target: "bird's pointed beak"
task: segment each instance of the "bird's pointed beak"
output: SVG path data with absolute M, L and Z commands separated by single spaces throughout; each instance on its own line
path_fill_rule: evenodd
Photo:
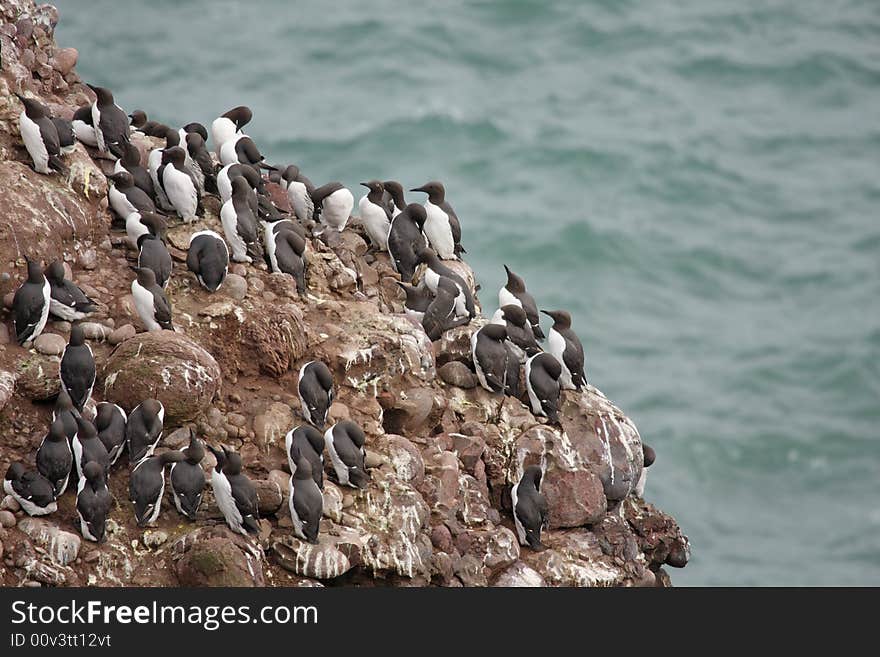
M 554 312 L 541 309 L 542 310 L 538 311 L 548 316 L 553 317 L 553 313 Z
M 366 187 L 370 189 L 372 189 L 370 185 L 368 183 L 362 182 L 361 181 L 360 185 Z
M 421 187 L 413 188 L 408 191 L 421 192 L 425 192 L 424 187 L 424 186 Z

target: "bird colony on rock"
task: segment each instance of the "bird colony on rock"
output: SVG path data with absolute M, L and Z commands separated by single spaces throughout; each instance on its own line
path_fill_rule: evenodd
M 67 172 L 63 156 L 77 140 L 116 161 L 108 190 L 109 206 L 124 226 L 127 245 L 138 253 L 131 289 L 136 310 L 147 331 L 174 330 L 173 309 L 164 291 L 174 271 L 165 239 L 168 226 L 175 222 L 190 223 L 203 213 L 203 196 L 218 195 L 223 236 L 209 229 L 192 232 L 185 265 L 203 288 L 212 294 L 224 285 L 231 261 L 253 265 L 262 259 L 270 271 L 291 275 L 301 296 L 308 292 L 308 242 L 346 230 L 354 204 L 354 194 L 337 180 L 315 187 L 296 165 L 269 166 L 252 139 L 242 131 L 254 116 L 249 108 L 241 105 L 216 118 L 209 127 L 214 152 L 208 150 L 209 131 L 198 122 L 176 129 L 150 120 L 141 109 L 126 115 L 108 89 L 89 85 L 97 100 L 77 110 L 71 122 L 52 116 L 38 100 L 19 96 L 24 107 L 19 118 L 20 133 L 37 173 Z M 139 527 L 155 522 L 161 512 L 167 470 L 177 513 L 191 521 L 196 520 L 207 480 L 228 527 L 244 535 L 259 531 L 257 493 L 240 455 L 224 446 L 207 445 L 191 429 L 188 448 L 156 453 L 164 432 L 164 407 L 157 399 L 146 399 L 128 414 L 118 405 L 100 401 L 92 417 L 87 412 L 96 378 L 95 360 L 79 325 L 74 325 L 60 364 L 61 389 L 52 422 L 35 456 L 36 471 L 19 462 L 10 465 L 3 486 L 30 516 L 53 513 L 66 489 L 74 490 L 81 534 L 88 540 L 103 541 L 111 500 L 107 482 L 123 453 L 128 454 L 130 498 Z M 425 204 L 407 203 L 401 183 L 374 179 L 361 183 L 368 191 L 358 202 L 359 220 L 375 252 L 387 252 L 405 296 L 405 312 L 435 341 L 452 328 L 468 324 L 477 316 L 473 289 L 446 263 L 462 256 L 461 225 L 441 183 L 433 180 L 409 191 L 427 194 Z M 505 266 L 508 282 L 498 291 L 498 309 L 489 323 L 471 333 L 471 356 L 479 385 L 492 393 L 519 398 L 536 415 L 558 425 L 561 390 L 585 387 L 584 350 L 566 311 L 540 311 L 554 320 L 543 350 L 539 311 L 522 278 Z M 304 423 L 286 433 L 286 449 L 290 471 L 289 509 L 295 536 L 316 544 L 323 505 L 325 454 L 329 457 L 330 473 L 339 484 L 361 490 L 370 484 L 363 429 L 347 419 L 327 427 L 329 409 L 334 397 L 334 381 L 327 364 L 314 359 L 301 366 L 297 386 Z M 49 315 L 77 322 L 96 310 L 95 304 L 69 279 L 60 261 L 43 267 L 28 258 L 26 280 L 15 293 L 13 305 L 15 336 L 20 344 L 30 343 L 42 333 Z M 542 467 L 529 465 L 511 492 L 514 525 L 520 544 L 541 550 L 541 531 L 550 515 L 541 489 Z M 134 130 L 166 142 L 149 153 L 144 164 L 130 136 Z M 285 191 L 292 214 L 273 205 L 264 185 L 271 180 Z M 202 466 L 206 446 L 217 459 L 208 479 Z M 653 462 L 653 450 L 645 446 L 646 466 Z

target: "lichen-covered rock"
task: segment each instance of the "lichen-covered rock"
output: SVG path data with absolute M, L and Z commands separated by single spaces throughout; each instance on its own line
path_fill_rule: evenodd
M 59 368 L 60 358 L 36 354 L 26 357 L 17 363 L 17 369 L 15 386 L 16 392 L 29 399 L 36 401 L 42 401 L 50 399 L 58 395 L 60 388 Z
M 81 540 L 79 535 L 61 529 L 50 521 L 39 518 L 28 517 L 21 520 L 17 525 L 18 529 L 30 537 L 34 543 L 44 548 L 52 559 L 54 563 L 65 566 L 76 560 L 80 549 Z
M 243 537 L 234 534 L 224 527 L 212 528 L 205 527 L 195 530 L 177 540 L 172 547 L 175 560 L 175 572 L 181 586 L 224 586 L 245 587 L 262 586 L 264 582 L 262 554 Z
M 352 565 L 349 559 L 331 542 L 325 539 L 315 545 L 304 542 L 292 536 L 285 536 L 275 542 L 272 546 L 276 562 L 284 568 L 296 574 L 321 580 L 331 579 L 341 576 L 350 570 Z
M 170 425 L 196 419 L 209 405 L 221 382 L 220 368 L 210 353 L 184 335 L 168 331 L 159 331 L 140 334 L 118 345 L 110 355 L 102 371 L 105 400 L 120 404 L 128 413 L 145 399 L 156 398 L 165 406 L 165 422 Z
M 491 586 L 500 587 L 543 587 L 547 585 L 541 574 L 521 561 L 516 561 L 500 573 Z

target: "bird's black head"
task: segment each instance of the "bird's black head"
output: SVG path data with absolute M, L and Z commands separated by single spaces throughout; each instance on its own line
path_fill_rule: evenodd
M 39 260 L 31 260 L 28 256 L 24 256 L 27 264 L 28 278 L 28 282 L 33 283 L 43 283 L 44 279 L 43 270 Z
M 107 88 L 96 86 L 87 83 L 86 85 L 96 94 L 98 106 L 114 104 L 114 98 L 112 92 Z
M 5 477 L 5 480 L 11 481 L 15 481 L 21 478 L 24 474 L 26 470 L 24 465 L 20 462 L 16 462 L 11 464 L 7 470 Z
M 520 293 L 525 292 L 525 284 L 523 279 L 511 271 L 505 263 L 504 267 L 508 277 L 506 288 L 513 293 Z
M 63 283 L 65 273 L 63 263 L 59 260 L 54 260 L 46 269 L 45 274 L 48 279 L 52 282 L 59 284 Z
M 130 114 L 129 113 L 130 123 L 132 127 L 139 128 L 145 125 L 147 121 L 147 114 L 142 110 L 137 109 Z
M 422 229 L 427 218 L 425 207 L 419 204 L 411 203 L 406 206 L 404 211 L 417 225 L 421 229 Z
M 288 165 L 283 171 L 281 176 L 285 181 L 289 183 L 297 180 L 299 176 L 300 172 L 299 167 L 295 165 Z
M 142 287 L 149 288 L 156 285 L 156 279 L 155 272 L 151 269 L 147 267 L 137 267 L 133 269 L 137 275 L 137 281 Z
M 67 437 L 64 426 L 64 422 L 60 417 L 56 417 L 50 425 L 49 431 L 47 437 L 50 442 L 59 442 L 66 441 Z
M 83 475 L 90 484 L 94 487 L 99 487 L 104 484 L 105 474 L 103 466 L 94 461 L 90 461 L 83 466 Z
M 238 106 L 228 111 L 222 115 L 223 118 L 227 118 L 235 124 L 237 130 L 239 130 L 251 121 L 253 115 L 251 110 L 246 106 Z
M 382 182 L 384 189 L 388 192 L 398 209 L 402 210 L 406 207 L 406 203 L 404 194 L 404 190 L 400 182 L 392 180 Z
M 83 328 L 81 324 L 77 324 L 72 327 L 70 335 L 69 344 L 71 346 L 82 346 L 85 342 L 85 338 Z
M 438 181 L 431 181 L 419 187 L 411 189 L 410 191 L 418 191 L 426 193 L 430 202 L 433 204 L 438 205 L 444 202 L 445 198 L 445 187 Z
M 229 452 L 224 448 L 226 459 L 226 463 L 223 470 L 225 474 L 233 476 L 236 475 L 241 474 L 243 466 L 241 456 L 236 452 Z
M 130 142 L 124 142 L 122 145 L 123 153 L 122 160 L 123 164 L 130 167 L 133 166 L 141 166 L 141 159 L 140 152 L 137 146 Z
M 132 175 L 127 171 L 123 170 L 113 174 L 107 177 L 114 183 L 114 185 L 121 189 L 127 189 L 133 186 L 134 183 Z
M 439 258 L 434 250 L 427 246 L 425 246 L 416 251 L 418 262 L 427 264 L 429 266 L 435 265 L 439 262 Z
M 525 468 L 521 481 L 527 481 L 533 483 L 535 488 L 539 489 L 542 478 L 542 470 L 540 466 L 536 465 L 532 465 Z
M 94 425 L 90 421 L 85 419 L 79 412 L 75 417 L 75 419 L 77 426 L 77 434 L 80 440 L 96 438 L 97 436 L 97 431 Z
M 205 140 L 199 132 L 187 132 L 186 139 L 187 148 L 191 154 L 197 153 L 203 148 L 205 147 Z
M 490 339 L 497 341 L 504 341 L 507 337 L 507 330 L 505 325 L 497 324 L 491 324 L 491 323 L 483 326 L 480 330 L 481 334 Z
M 513 304 L 509 304 L 501 307 L 502 315 L 505 320 L 518 327 L 523 328 L 528 320 L 524 310 L 520 306 Z
M 542 310 L 540 312 L 550 317 L 554 320 L 554 327 L 558 328 L 567 329 L 571 327 L 571 316 L 567 311 L 561 310 L 552 311 Z
M 183 450 L 187 461 L 192 464 L 195 465 L 199 464 L 203 459 L 205 455 L 205 451 L 202 441 L 198 439 L 194 431 L 190 428 L 190 441 L 187 448 Z
M 162 154 L 162 164 L 172 164 L 176 166 L 183 166 L 185 159 L 185 153 L 183 149 L 178 146 L 174 146 L 174 147 L 163 149 Z
M 48 115 L 43 105 L 36 99 L 24 97 L 23 95 L 17 93 L 15 94 L 24 105 L 26 114 L 30 119 L 34 120 L 45 117 Z
M 206 127 L 200 123 L 196 122 L 191 122 L 193 123 L 189 123 L 183 127 L 184 131 L 188 134 L 198 134 L 203 140 L 203 142 L 206 142 L 208 138 L 208 133 Z
M 650 467 L 654 463 L 656 458 L 656 454 L 654 449 L 648 445 L 643 443 L 643 463 L 644 467 Z

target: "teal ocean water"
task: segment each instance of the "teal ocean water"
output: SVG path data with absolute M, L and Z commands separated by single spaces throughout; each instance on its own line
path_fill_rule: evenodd
M 120 105 L 176 125 L 209 120 L 236 104 L 248 103 L 256 116 L 247 129 L 270 161 L 298 163 L 314 182 L 399 178 L 409 187 L 440 178 L 462 222 L 464 243 L 483 289 L 481 301 L 492 312 L 506 263 L 525 278 L 541 308 L 569 308 L 586 349 L 588 378 L 630 414 L 659 457 L 648 479 L 647 497 L 675 516 L 692 540 L 692 562 L 672 577 L 678 585 L 880 585 L 880 5 L 869 0 L 772 2 L 486 1 L 344 3 L 206 0 L 138 3 L 56 0 L 61 13 L 57 40 L 80 49 L 78 72 L 86 79 L 112 88 Z

